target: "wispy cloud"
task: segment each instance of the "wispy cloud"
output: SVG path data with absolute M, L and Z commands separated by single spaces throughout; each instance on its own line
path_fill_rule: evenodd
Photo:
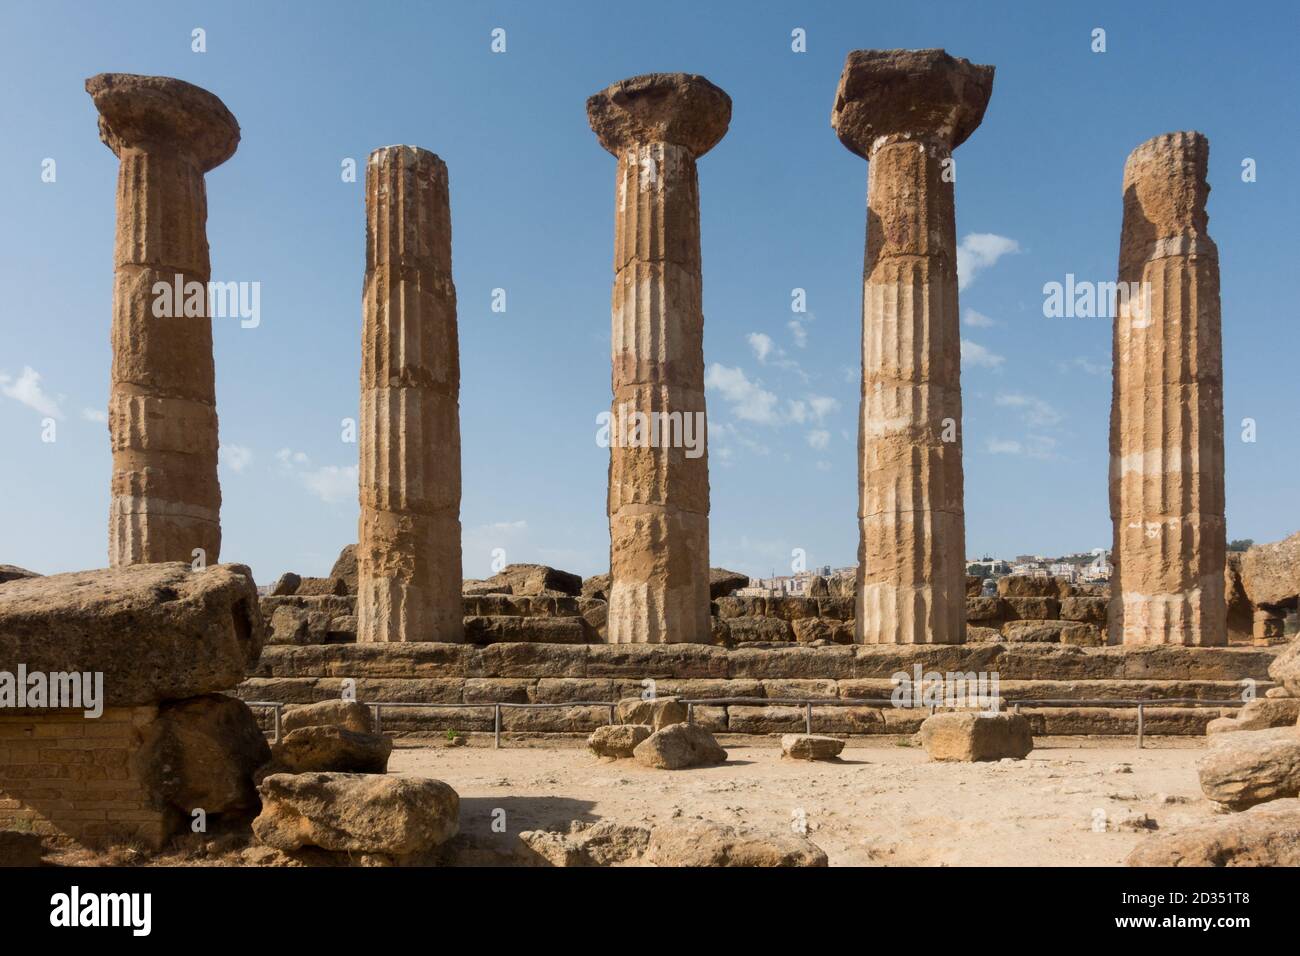
M 1003 393 L 996 396 L 995 404 L 1000 407 L 1017 409 L 1026 423 L 1031 426 L 1042 427 L 1052 426 L 1061 422 L 1064 416 L 1048 402 L 1039 398 L 1021 393 Z
M 1027 435 L 1024 440 L 1011 440 L 996 438 L 986 441 L 986 450 L 991 454 L 1012 456 L 1043 460 L 1056 458 L 1057 440 L 1050 436 L 1038 434 Z
M 958 289 L 964 289 L 972 283 L 979 273 L 995 265 L 1003 256 L 1019 252 L 1020 248 L 1016 240 L 990 233 L 970 233 L 962 238 L 957 250 Z
M 357 498 L 359 473 L 357 465 L 346 466 L 326 465 L 314 467 L 306 453 L 283 447 L 275 456 L 282 471 L 295 477 L 312 494 L 325 503 L 337 503 Z
M 101 424 L 107 422 L 107 412 L 101 409 L 86 407 L 82 409 L 81 416 L 84 420 Z
M 32 409 L 45 416 L 60 420 L 64 418 L 60 403 L 61 395 L 58 399 L 46 392 L 41 384 L 43 376 L 30 366 L 24 366 L 22 373 L 16 378 L 6 373 L 0 373 L 0 393 Z
M 971 340 L 960 339 L 961 360 L 964 367 L 978 367 L 998 370 L 1005 362 L 1005 357 L 995 353 L 983 346 Z
M 1078 370 L 1090 375 L 1099 376 L 1106 374 L 1110 371 L 1109 365 L 1095 362 L 1083 356 L 1077 356 L 1068 360 L 1057 362 L 1057 370 L 1063 373 Z
M 831 437 L 829 431 L 822 429 L 814 429 L 807 434 L 806 439 L 810 447 L 820 450 L 827 448 Z
M 760 424 L 778 424 L 780 420 L 778 396 L 747 376 L 743 369 L 714 363 L 707 368 L 705 379 L 706 388 L 719 393 L 737 419 Z
M 233 444 L 221 443 L 219 447 L 219 466 L 224 467 L 235 473 L 242 473 L 253 460 L 253 452 L 249 447 Z
M 964 317 L 964 324 L 973 328 L 990 328 L 1000 324 L 995 320 L 973 309 L 968 308 L 965 312 Z

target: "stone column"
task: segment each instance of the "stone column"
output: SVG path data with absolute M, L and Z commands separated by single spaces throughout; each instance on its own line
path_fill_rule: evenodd
M 85 81 L 98 112 L 100 138 L 119 158 L 109 415 L 113 468 L 109 525 L 109 564 L 114 566 L 171 561 L 193 562 L 200 548 L 206 565 L 218 562 L 220 547 L 218 441 L 211 326 L 207 290 L 210 272 L 204 173 L 231 158 L 241 137 L 236 119 L 214 94 L 174 78 L 102 73 Z
M 363 297 L 359 494 L 361 507 L 358 547 L 358 642 L 438 641 L 460 643 L 463 637 L 460 501 L 459 362 L 455 291 L 451 272 L 451 234 L 447 168 L 437 155 L 413 146 L 388 146 L 371 153 L 366 172 L 367 258 Z
M 1133 150 L 1124 169 L 1124 206 L 1119 271 L 1120 288 L 1113 340 L 1113 388 L 1110 441 L 1110 502 L 1114 533 L 1110 643 L 1218 645 L 1226 644 L 1224 475 L 1221 331 L 1217 250 L 1206 229 L 1208 140 L 1197 132 L 1178 132 L 1155 137 Z
M 841 76 L 830 123 L 846 147 L 869 162 L 862 337 L 862 387 L 859 430 L 859 532 L 855 638 L 858 643 L 962 643 L 965 638 L 965 575 L 959 324 L 953 184 L 955 175 L 952 153 L 980 124 L 991 93 L 994 69 L 933 50 L 852 51 Z
M 701 76 L 677 73 L 644 75 L 621 81 L 588 99 L 588 121 L 603 147 L 617 158 L 614 277 L 612 300 L 612 391 L 608 509 L 611 539 L 608 638 L 610 643 L 708 642 L 710 638 L 708 538 L 709 495 L 706 448 L 701 267 L 697 160 L 721 139 L 730 123 L 730 97 Z

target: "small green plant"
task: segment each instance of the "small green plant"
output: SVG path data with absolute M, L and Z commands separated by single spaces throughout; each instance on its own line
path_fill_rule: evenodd
M 448 729 L 446 732 L 446 737 L 448 741 L 453 741 L 460 736 L 459 732 L 453 729 Z

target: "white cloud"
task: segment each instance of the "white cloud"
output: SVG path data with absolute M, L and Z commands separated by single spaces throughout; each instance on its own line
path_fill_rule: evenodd
M 968 308 L 965 313 L 964 319 L 964 323 L 968 326 L 976 328 L 990 328 L 998 325 L 999 323 L 987 316 L 973 309 Z
M 1041 460 L 1057 458 L 1055 451 L 1058 441 L 1050 436 L 1034 434 L 1026 437 L 1024 441 L 993 438 L 986 442 L 986 450 L 991 454 L 1015 456 Z
M 732 413 L 737 419 L 763 424 L 777 424 L 780 419 L 777 409 L 779 400 L 777 396 L 754 381 L 750 380 L 742 369 L 729 367 L 714 363 L 707 370 L 705 380 L 706 389 L 717 391 L 729 405 Z
M 81 416 L 84 420 L 97 423 L 106 423 L 108 418 L 106 410 L 86 407 L 82 409 Z
M 800 321 L 792 319 L 787 323 L 787 327 L 790 331 L 795 344 L 799 348 L 805 348 L 807 344 L 807 332 L 806 328 Z
M 310 491 L 326 503 L 335 503 L 357 498 L 359 472 L 357 466 L 341 466 L 327 465 L 301 474 L 302 481 Z
M 1057 369 L 1063 373 L 1076 369 L 1090 375 L 1099 376 L 1110 372 L 1110 366 L 1100 363 L 1094 362 L 1083 356 L 1078 356 L 1071 359 L 1057 363 Z
M 58 400 L 44 391 L 41 385 L 41 374 L 29 366 L 24 366 L 22 373 L 15 379 L 6 373 L 0 373 L 0 393 L 46 416 L 61 420 L 65 418 Z
M 242 473 L 251 462 L 253 457 L 252 449 L 244 446 L 222 443 L 219 447 L 219 465 L 223 466 L 236 473 Z
M 1005 361 L 1004 357 L 971 340 L 961 339 L 960 344 L 962 364 L 966 367 L 979 367 L 993 369 L 999 369 Z
M 822 429 L 814 429 L 807 434 L 806 438 L 810 447 L 820 450 L 827 448 L 831 437 L 829 431 Z
M 968 233 L 961 241 L 957 250 L 958 289 L 964 289 L 972 283 L 980 272 L 993 266 L 1004 255 L 1019 252 L 1020 248 L 1016 240 L 988 233 Z
M 356 500 L 358 492 L 359 468 L 355 465 L 344 466 L 328 465 L 312 468 L 309 455 L 286 447 L 279 450 L 275 456 L 281 465 L 281 471 L 294 477 L 311 493 L 326 503 L 337 503 L 351 499 Z
M 1057 424 L 1063 419 L 1063 415 L 1049 403 L 1039 398 L 1019 393 L 1003 393 L 995 397 L 995 404 L 1001 407 L 1014 408 L 1020 411 L 1025 422 L 1031 426 L 1045 427 Z
M 770 336 L 764 333 L 754 332 L 747 335 L 747 340 L 756 357 L 760 364 L 765 364 L 769 356 L 773 353 L 775 346 Z

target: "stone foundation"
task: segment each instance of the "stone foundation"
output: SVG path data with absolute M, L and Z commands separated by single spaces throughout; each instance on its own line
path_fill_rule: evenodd
M 724 648 L 699 645 L 641 645 L 497 643 L 484 646 L 412 643 L 394 646 L 348 645 L 271 646 L 236 693 L 245 700 L 303 703 L 338 698 L 350 679 L 360 701 L 428 703 L 428 707 L 384 711 L 383 729 L 397 736 L 493 730 L 493 710 L 437 706 L 453 704 L 600 702 L 641 695 L 652 679 L 656 694 L 695 698 L 834 699 L 843 701 L 891 698 L 894 673 L 924 671 L 998 674 L 1003 700 L 1020 703 L 1036 734 L 1133 734 L 1138 726 L 1135 707 L 1034 707 L 1032 702 L 1053 699 L 1089 701 L 1147 698 L 1242 699 L 1243 681 L 1252 679 L 1256 696 L 1273 686 L 1266 673 L 1277 652 L 1271 649 L 1158 646 L 1149 648 L 1085 647 L 1047 644 L 883 645 Z M 763 734 L 803 731 L 805 712 L 800 706 L 728 705 L 695 707 L 696 720 L 714 732 Z M 927 710 L 845 705 L 813 709 L 813 732 L 868 734 L 913 733 Z M 587 733 L 610 720 L 607 706 L 574 706 L 549 709 L 502 709 L 503 731 L 522 733 Z M 1146 733 L 1200 735 L 1209 721 L 1236 709 L 1228 707 L 1189 708 L 1155 705 L 1145 710 Z M 269 728 L 270 713 L 258 714 Z
M 50 711 L 37 714 L 0 714 L 0 829 L 27 830 L 44 836 L 67 837 L 90 846 L 135 840 L 157 850 L 172 830 L 168 811 L 157 809 L 136 756 L 141 748 L 144 731 L 158 715 L 156 706 L 106 708 L 99 718 L 89 719 L 80 711 Z

